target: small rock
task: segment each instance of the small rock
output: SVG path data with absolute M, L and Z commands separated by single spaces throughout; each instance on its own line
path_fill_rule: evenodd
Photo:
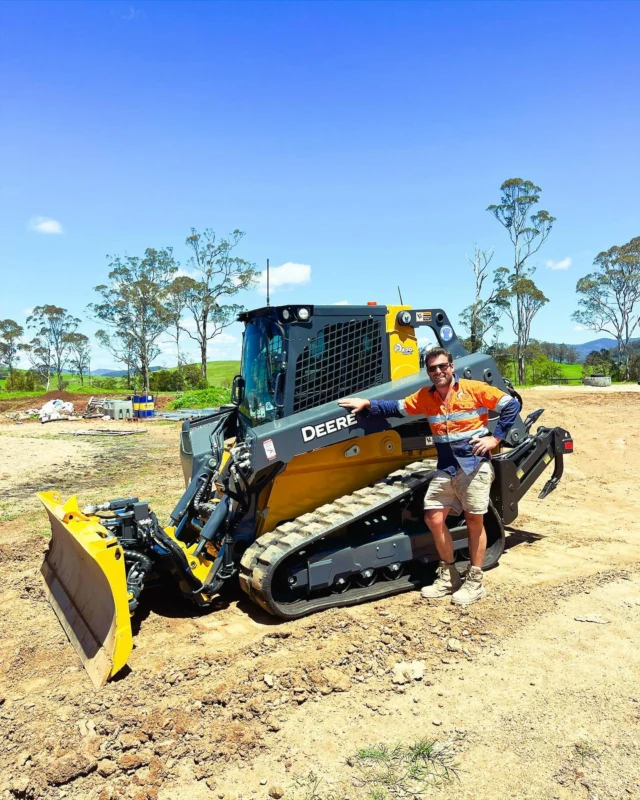
M 403 685 L 415 680 L 422 680 L 424 676 L 425 666 L 424 661 L 415 661 L 411 662 L 399 662 L 394 665 L 392 669 L 392 682 L 397 685 Z
M 118 767 L 124 770 L 136 770 L 149 764 L 150 758 L 150 754 L 142 750 L 139 751 L 126 753 L 121 755 L 118 760 Z
M 265 674 L 263 678 L 265 684 L 271 689 L 274 685 L 274 679 L 272 675 L 266 674 Z
M 442 721 L 439 719 L 433 719 L 432 722 L 433 725 L 437 727 L 443 726 L 442 725 Z
M 267 780 L 266 779 L 262 779 L 260 782 L 261 787 L 262 786 L 265 786 L 267 784 Z
M 108 777 L 114 773 L 117 769 L 116 763 L 109 759 L 104 759 L 98 762 L 97 771 L 102 777 Z
M 70 782 L 81 776 L 87 775 L 97 768 L 97 762 L 93 759 L 81 753 L 72 753 L 68 755 L 52 761 L 46 769 L 46 777 L 49 783 L 55 785 L 62 785 Z
M 284 790 L 279 786 L 271 786 L 268 792 L 269 796 L 275 800 L 278 800 L 284 796 Z
M 314 674 L 314 681 L 323 694 L 331 693 L 331 691 L 340 692 L 344 692 L 348 691 L 353 687 L 347 675 L 339 670 L 332 668 L 327 668 L 318 674 Z
M 462 645 L 459 640 L 454 638 L 450 638 L 447 643 L 447 650 L 454 652 L 460 652 L 462 649 Z

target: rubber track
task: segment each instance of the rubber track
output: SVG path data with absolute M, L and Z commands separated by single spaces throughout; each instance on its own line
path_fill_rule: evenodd
M 272 597 L 271 586 L 275 573 L 284 560 L 317 541 L 332 535 L 346 525 L 373 514 L 391 503 L 424 487 L 431 480 L 436 464 L 435 459 L 425 459 L 396 471 L 369 487 L 362 488 L 279 526 L 273 531 L 262 536 L 248 548 L 242 556 L 239 577 L 240 586 L 254 601 L 271 614 L 287 619 L 294 619 L 326 608 L 350 605 L 412 589 L 418 584 L 408 576 L 391 581 L 378 582 L 369 587 L 352 587 L 343 593 L 336 593 L 316 598 L 310 597 L 291 603 L 279 603 Z

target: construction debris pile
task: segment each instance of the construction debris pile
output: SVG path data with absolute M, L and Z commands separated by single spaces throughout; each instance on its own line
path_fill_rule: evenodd
M 45 423 L 54 421 L 76 419 L 80 418 L 74 415 L 74 407 L 73 403 L 56 399 L 47 402 L 43 405 L 38 413 L 41 423 Z
M 91 396 L 83 414 L 83 418 L 87 419 L 94 418 L 108 418 L 105 412 L 105 407 L 106 397 L 100 398 Z
M 39 408 L 35 407 L 7 412 L 3 416 L 12 421 L 18 423 L 29 420 L 39 419 L 41 423 L 68 420 L 91 419 L 101 419 L 106 420 L 111 419 L 105 408 L 106 398 L 102 398 L 91 396 L 83 411 L 76 410 L 73 402 L 57 398 L 48 401 Z

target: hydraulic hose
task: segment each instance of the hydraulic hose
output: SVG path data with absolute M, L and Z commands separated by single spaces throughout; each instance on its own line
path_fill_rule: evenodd
M 203 588 L 203 584 L 193 573 L 189 565 L 186 555 L 180 547 L 162 528 L 159 524 L 155 515 L 152 515 L 154 526 L 154 535 L 157 540 L 163 547 L 169 551 L 176 571 L 185 581 L 194 594 L 201 592 Z
M 202 529 L 200 533 L 201 538 L 194 554 L 196 557 L 199 556 L 206 543 L 212 541 L 221 525 L 226 518 L 228 513 L 230 501 L 229 497 L 225 495 L 220 501 Z
M 139 603 L 139 598 L 144 587 L 144 581 L 147 574 L 153 570 L 153 564 L 150 558 L 138 552 L 126 549 L 124 549 L 124 557 L 127 568 L 127 590 L 130 595 L 129 604 L 129 610 L 134 611 L 137 607 Z

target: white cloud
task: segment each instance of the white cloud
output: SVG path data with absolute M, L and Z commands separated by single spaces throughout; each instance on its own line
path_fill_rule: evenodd
M 212 340 L 213 345 L 220 344 L 237 344 L 240 340 L 234 335 L 222 332 Z
M 280 266 L 271 268 L 269 277 L 270 293 L 275 293 L 275 290 L 286 290 L 292 287 L 307 284 L 311 278 L 311 265 L 287 262 Z M 266 295 L 267 277 L 266 270 L 261 272 L 259 283 L 259 292 Z
M 341 301 L 336 302 L 332 305 L 340 306 L 343 306 L 350 305 L 349 301 L 345 300 L 341 300 Z
M 36 232 L 46 234 L 63 234 L 63 229 L 61 223 L 53 219 L 40 216 L 37 216 L 30 219 L 28 226 L 29 229 Z
M 183 268 L 184 267 L 179 267 L 176 272 L 174 277 L 188 277 L 193 279 L 197 281 L 201 279 L 202 277 L 201 273 L 200 273 L 195 270 L 191 271 Z
M 580 324 L 576 324 L 575 326 L 574 324 L 574 330 L 579 331 L 583 331 L 590 330 L 590 329 Z
M 34 309 L 34 307 L 28 307 L 24 309 L 22 313 L 26 316 L 30 316 L 32 313 Z
M 568 269 L 572 265 L 572 261 L 571 257 L 567 257 L 559 261 L 548 260 L 546 263 L 546 267 L 552 270 L 564 270 Z

